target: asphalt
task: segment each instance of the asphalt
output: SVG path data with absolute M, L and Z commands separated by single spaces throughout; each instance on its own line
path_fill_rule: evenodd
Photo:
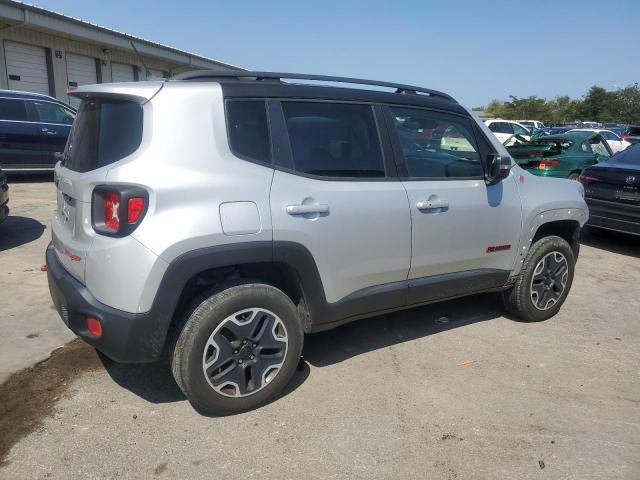
M 39 269 L 49 236 L 47 219 L 54 206 L 54 189 L 49 182 L 11 184 L 12 213 L 17 218 L 0 227 L 0 290 L 4 304 L 0 316 L 0 372 L 8 379 L 0 388 L 0 479 L 222 478 L 227 479 L 374 479 L 517 479 L 640 479 L 640 245 L 637 238 L 623 236 L 585 237 L 572 291 L 560 314 L 545 322 L 529 324 L 505 317 L 496 295 L 482 295 L 357 322 L 306 338 L 304 361 L 287 391 L 277 400 L 255 411 L 224 418 L 207 418 L 194 411 L 173 380 L 165 362 L 148 366 L 118 365 L 103 359 L 81 341 L 73 341 L 47 358 L 51 349 L 73 339 L 50 306 L 45 276 Z

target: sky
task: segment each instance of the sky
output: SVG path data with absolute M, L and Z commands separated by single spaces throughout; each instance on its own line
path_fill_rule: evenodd
M 492 99 L 508 100 L 509 95 L 552 98 L 560 94 L 579 98 L 594 84 L 610 90 L 640 82 L 640 55 L 638 29 L 640 25 L 640 0 L 509 0 L 369 1 L 331 0 L 310 1 L 198 0 L 164 1 L 158 0 L 27 0 L 38 6 L 117 30 L 253 70 L 338 75 L 406 83 L 445 91 L 469 107 L 484 106 Z

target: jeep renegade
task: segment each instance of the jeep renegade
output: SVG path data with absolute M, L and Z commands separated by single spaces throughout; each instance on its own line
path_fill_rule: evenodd
M 52 222 L 52 241 L 46 252 L 50 290 L 55 305 L 67 327 L 101 352 L 117 362 L 152 362 L 168 351 L 175 380 L 195 408 L 206 414 L 223 415 L 252 409 L 277 395 L 293 377 L 302 352 L 304 335 L 358 319 L 481 292 L 501 292 L 508 311 L 527 321 L 542 321 L 557 313 L 571 288 L 579 245 L 579 231 L 589 215 L 579 182 L 535 177 L 518 167 L 488 128 L 449 95 L 429 89 L 367 80 L 292 74 L 198 71 L 172 80 L 81 86 L 72 94 L 82 100 L 62 158 L 56 165 L 57 209 Z M 335 86 L 341 83 L 375 85 L 374 89 Z

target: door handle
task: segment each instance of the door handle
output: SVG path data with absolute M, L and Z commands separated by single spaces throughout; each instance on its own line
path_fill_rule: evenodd
M 446 209 L 449 207 L 449 202 L 445 200 L 429 200 L 427 201 L 420 201 L 416 203 L 416 207 L 420 210 Z
M 302 205 L 288 205 L 286 208 L 286 212 L 290 215 L 318 214 L 329 214 L 329 205 L 324 204 L 308 205 Z
M 42 128 L 41 131 L 42 132 L 49 135 L 55 135 L 56 133 L 56 131 L 46 128 Z

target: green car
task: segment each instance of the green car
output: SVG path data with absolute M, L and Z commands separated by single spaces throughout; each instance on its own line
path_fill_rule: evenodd
M 598 133 L 582 131 L 534 138 L 529 142 L 522 141 L 507 148 L 513 159 L 523 168 L 536 175 L 561 178 L 577 179 L 581 171 L 585 168 L 608 159 L 613 153 L 605 139 Z

